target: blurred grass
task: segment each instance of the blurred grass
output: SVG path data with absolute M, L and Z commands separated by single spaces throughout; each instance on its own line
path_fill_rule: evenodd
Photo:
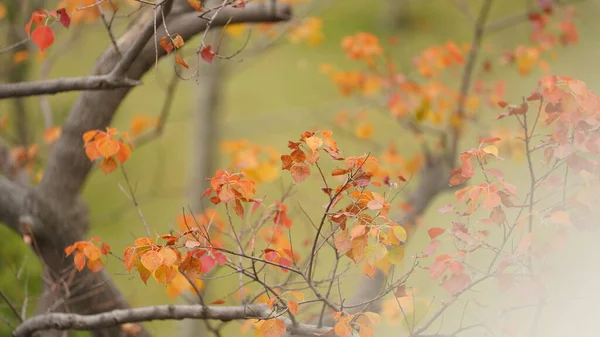
M 231 62 L 220 120 L 222 139 L 247 139 L 255 143 L 271 145 L 283 152 L 289 140 L 295 140 L 303 130 L 332 128 L 334 115 L 342 109 L 358 106 L 360 102 L 342 97 L 328 78 L 319 71 L 320 64 L 328 63 L 340 68 L 356 68 L 360 66 L 347 59 L 339 46 L 342 37 L 360 31 L 373 32 L 385 41 L 390 37 L 398 37 L 399 44 L 388 49 L 398 65 L 410 70 L 411 59 L 426 47 L 447 41 L 470 42 L 471 24 L 450 1 L 412 1 L 406 6 L 408 22 L 400 29 L 392 28 L 385 17 L 390 1 L 343 0 L 334 2 L 321 16 L 324 21 L 325 43 L 316 47 L 284 43 L 257 56 L 242 54 Z M 175 218 L 187 204 L 192 151 L 190 142 L 194 134 L 190 124 L 194 103 L 195 80 L 190 80 L 180 85 L 165 132 L 159 140 L 137 150 L 125 166 L 135 186 L 144 215 L 156 232 L 161 233 L 175 227 Z M 90 236 L 99 236 L 118 253 L 144 232 L 134 208 L 116 185 L 124 182 L 120 174 L 105 175 L 97 171 L 92 174 L 83 195 L 90 205 L 92 225 Z M 577 46 L 557 51 L 558 59 L 552 63 L 553 73 L 569 75 L 583 80 L 591 87 L 598 87 L 597 72 L 594 66 L 599 55 L 593 32 L 597 31 L 598 23 L 594 18 L 598 11 L 593 3 L 585 2 L 578 6 L 580 14 L 581 43 Z M 145 85 L 134 90 L 121 106 L 113 124 L 120 129 L 128 129 L 131 118 L 138 114 L 157 115 L 164 98 L 164 90 L 172 72 L 172 58 L 161 62 L 156 72 L 151 71 L 143 79 Z M 57 62 L 50 77 L 80 76 L 88 73 L 96 59 L 110 41 L 100 25 L 88 28 L 73 48 L 77 52 L 68 52 Z M 162 287 L 151 281 L 144 287 L 135 275 L 127 275 L 119 261 L 110 258 L 107 268 L 134 307 L 169 302 Z M 384 147 L 393 138 L 403 154 L 415 151 L 415 142 L 384 115 L 370 110 L 370 117 L 375 125 L 375 142 Z M 481 76 L 485 80 L 502 78 L 508 81 L 507 101 L 518 101 L 535 87 L 540 74 L 536 72 L 527 77 L 518 76 L 514 67 L 498 68 L 492 74 Z M 314 179 L 297 188 L 290 205 L 300 204 L 315 218 L 324 200 L 314 196 L 319 183 Z M 525 23 L 491 36 L 486 41 L 498 51 L 527 41 L 529 29 Z M 336 138 L 346 155 L 359 155 L 373 150 L 374 144 L 356 141 L 350 133 L 337 133 Z M 448 227 L 450 220 L 434 211 L 440 206 L 453 201 L 452 195 L 444 195 L 437 199 L 424 219 L 426 226 Z M 13 235 L 0 248 L 3 261 L 17 261 L 26 254 L 20 240 Z M 490 20 L 522 11 L 523 1 L 507 0 L 496 3 Z M 483 128 L 497 124 L 493 117 L 498 111 L 485 110 L 481 117 L 479 126 L 471 130 L 473 137 L 464 137 L 462 149 L 475 146 L 474 136 Z M 66 115 L 77 94 L 69 93 L 50 97 L 57 119 Z M 295 221 L 294 234 L 301 240 L 311 228 L 297 206 L 291 206 Z M 0 287 L 14 292 L 21 288 L 14 284 L 14 269 L 2 264 L 0 271 Z M 176 335 L 176 322 L 149 323 L 149 328 L 159 336 Z M 521 166 L 507 163 L 501 166 L 507 170 L 507 180 L 522 182 Z M 228 293 L 236 280 L 229 280 L 210 292 L 209 301 Z M 260 190 L 272 201 L 281 194 L 281 184 L 277 182 Z M 422 231 L 414 238 L 409 251 L 419 251 L 426 240 L 426 234 Z M 29 253 L 30 273 L 39 272 L 33 254 Z M 37 99 L 27 99 L 28 107 L 38 112 Z M 427 280 L 421 272 L 412 282 L 418 285 Z M 7 102 L 0 100 L 0 113 L 11 109 Z M 458 85 L 460 78 L 458 74 L 448 79 Z M 281 180 L 285 185 L 291 182 L 285 173 Z M 469 1 L 473 8 L 477 8 L 481 1 Z M 223 167 L 227 161 L 223 158 L 219 162 Z M 8 230 L 0 227 L 0 236 Z M 226 332 L 236 333 L 237 326 Z

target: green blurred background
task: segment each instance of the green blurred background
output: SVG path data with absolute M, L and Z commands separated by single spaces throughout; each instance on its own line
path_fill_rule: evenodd
M 334 117 L 342 109 L 354 110 L 365 105 L 365 101 L 342 96 L 329 78 L 320 72 L 320 65 L 327 63 L 342 69 L 360 69 L 360 65 L 346 57 L 340 46 L 342 37 L 361 31 L 375 33 L 383 42 L 392 37 L 398 38 L 398 45 L 385 45 L 396 64 L 407 69 L 411 67 L 411 59 L 428 46 L 452 40 L 461 43 L 471 41 L 472 25 L 456 6 L 457 0 L 383 0 L 375 1 L 355 0 L 319 1 L 324 11 L 314 14 L 323 19 L 324 42 L 316 46 L 281 42 L 259 54 L 242 53 L 227 63 L 227 73 L 218 126 L 221 140 L 244 139 L 262 145 L 270 145 L 284 153 L 288 140 L 296 140 L 302 131 L 314 129 L 333 129 L 335 137 L 347 156 L 379 151 L 393 139 L 402 154 L 410 155 L 417 150 L 411 136 L 388 117 L 367 104 L 366 109 L 376 130 L 370 142 L 357 141 L 352 129 L 341 130 L 334 125 Z M 136 187 L 141 209 L 155 231 L 161 233 L 176 227 L 175 218 L 188 203 L 193 131 L 191 118 L 196 103 L 194 79 L 180 83 L 165 131 L 161 138 L 135 151 L 125 167 Z M 89 179 L 83 196 L 89 205 L 92 225 L 90 236 L 98 236 L 118 253 L 144 231 L 134 208 L 117 186 L 124 181 L 119 173 L 106 175 L 96 170 Z M 581 39 L 578 45 L 556 50 L 556 60 L 551 62 L 552 73 L 580 78 L 593 88 L 598 86 L 596 63 L 600 55 L 596 38 L 600 23 L 596 18 L 600 12 L 595 1 L 576 1 Z M 0 227 L 0 287 L 16 303 L 22 303 L 27 293 L 30 308 L 34 307 L 35 297 L 39 292 L 39 264 L 34 254 L 25 247 L 19 237 L 4 227 Z M 156 72 L 150 71 L 143 80 L 145 84 L 132 92 L 121 106 L 113 124 L 120 130 L 128 130 L 130 121 L 136 115 L 158 116 L 167 83 L 173 71 L 172 58 L 162 60 Z M 109 41 L 102 24 L 97 23 L 86 27 L 76 45 L 62 55 L 53 68 L 50 78 L 86 75 Z M 151 280 L 145 287 L 135 275 L 128 275 L 117 259 L 109 259 L 107 267 L 133 306 L 171 303 L 163 288 Z M 505 66 L 479 77 L 485 80 L 504 79 L 508 82 L 507 100 L 517 102 L 533 90 L 541 74 L 535 70 L 528 77 L 519 76 L 514 66 Z M 527 21 L 486 38 L 485 42 L 499 51 L 527 43 L 530 30 Z M 315 218 L 325 200 L 314 198 L 318 179 L 310 179 L 295 190 L 290 206 L 300 203 Z M 495 2 L 490 21 L 531 8 L 533 1 L 501 0 Z M 448 227 L 451 220 L 435 211 L 454 199 L 448 194 L 438 197 L 423 220 L 426 226 Z M 498 125 L 508 126 L 493 119 L 499 110 L 484 109 L 477 128 L 472 130 L 472 137 L 464 137 L 461 149 L 468 149 L 476 144 L 476 136 L 482 128 Z M 57 122 L 65 117 L 78 94 L 67 93 L 49 97 Z M 175 336 L 178 328 L 175 322 L 152 322 L 147 327 L 158 336 Z M 296 220 L 293 231 L 301 240 L 310 228 L 297 206 L 291 206 L 291 217 Z M 498 166 L 508 170 L 506 180 L 518 184 L 523 181 L 522 163 L 506 162 Z M 282 185 L 292 181 L 285 172 L 281 180 L 259 189 L 272 201 L 280 196 Z M 31 97 L 25 101 L 37 128 L 36 139 L 40 140 L 42 131 L 38 100 Z M 427 240 L 425 233 L 419 232 L 411 243 L 407 256 L 422 249 Z M 226 280 L 216 290 L 213 282 L 209 300 L 218 298 L 231 290 Z M 561 259 L 565 265 L 586 264 L 576 250 Z M 11 114 L 11 100 L 1 100 L 0 114 Z M 12 319 L 6 305 L 0 302 L 0 316 Z M 459 86 L 459 75 L 448 77 L 446 84 Z M 37 79 L 39 71 L 36 63 L 30 69 L 30 79 Z M 476 14 L 481 1 L 465 1 Z M 229 157 L 221 156 L 216 167 L 229 165 Z M 61 29 L 56 47 L 72 30 L 68 33 Z M 8 334 L 7 326 L 0 321 L 0 335 Z M 412 282 L 418 284 L 426 279 L 418 275 Z M 241 44 L 242 39 L 234 39 L 231 44 Z M 192 46 L 198 43 L 194 40 L 185 43 Z M 21 268 L 23 275 L 15 279 Z

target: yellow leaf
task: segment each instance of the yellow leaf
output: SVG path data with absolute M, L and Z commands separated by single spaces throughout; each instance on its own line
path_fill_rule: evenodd
M 242 35 L 247 28 L 247 24 L 239 23 L 237 24 L 232 24 L 228 25 L 225 29 L 225 33 L 232 37 L 238 37 Z
M 405 254 L 405 250 L 404 246 L 399 246 L 399 245 L 391 248 L 388 253 L 387 258 L 390 263 L 395 264 L 399 264 L 403 262 L 403 259 Z
M 313 136 L 305 139 L 305 141 L 309 148 L 314 152 L 323 144 L 323 140 L 319 137 Z
M 496 157 L 498 156 L 498 148 L 494 145 L 490 145 L 483 148 L 482 147 L 482 151 L 488 154 L 492 155 Z
M 141 262 L 144 267 L 151 272 L 152 272 L 158 269 L 163 263 L 163 256 L 156 251 L 152 250 L 150 250 L 143 254 L 141 258 Z
M 368 263 L 373 265 L 375 264 L 386 256 L 388 252 L 386 247 L 383 244 L 379 243 L 374 243 L 376 244 L 372 244 L 365 247 L 365 256 L 367 260 Z
M 356 136 L 361 139 L 369 139 L 373 135 L 374 129 L 372 124 L 370 123 L 362 123 L 356 126 L 355 132 Z
M 404 227 L 397 225 L 399 226 L 394 226 L 392 227 L 392 231 L 395 237 L 401 242 L 406 242 L 407 238 L 407 233 Z

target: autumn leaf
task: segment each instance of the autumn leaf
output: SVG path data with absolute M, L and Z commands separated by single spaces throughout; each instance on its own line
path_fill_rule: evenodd
M 50 27 L 46 26 L 38 26 L 31 34 L 31 38 L 34 43 L 39 47 L 42 52 L 46 49 L 53 44 L 55 38 L 54 33 Z
M 272 318 L 264 321 L 259 330 L 263 333 L 264 337 L 279 337 L 286 333 L 286 327 L 284 323 L 280 320 L 276 318 Z
M 299 306 L 298 308 L 298 303 L 292 300 L 288 300 L 288 308 L 292 314 L 296 315 L 298 312 Z
M 209 45 L 207 46 L 206 46 L 201 50 L 200 54 L 203 60 L 209 63 L 212 63 L 214 58 L 216 54 L 212 51 L 212 47 Z
M 172 42 L 175 48 L 179 49 L 180 48 L 184 45 L 184 41 L 181 35 L 177 34 L 173 39 L 172 37 Z
M 198 12 L 203 12 L 202 5 L 202 1 L 200 0 L 186 0 L 191 7 Z
M 341 337 L 347 337 L 351 335 L 352 333 L 352 329 L 349 324 L 350 319 L 347 317 L 341 317 L 336 323 L 334 326 L 334 330 L 337 335 Z
M 296 183 L 300 183 L 310 176 L 311 170 L 309 166 L 307 164 L 303 163 L 294 163 L 290 168 L 290 172 L 293 178 Z
M 442 287 L 451 295 L 454 295 L 466 289 L 469 285 L 471 281 L 471 277 L 468 274 L 462 273 L 456 275 L 454 274 L 448 279 L 441 283 Z
M 182 56 L 178 53 L 175 55 L 175 59 L 176 63 L 182 66 L 187 69 L 189 69 L 189 66 L 185 61 Z
M 56 10 L 57 15 L 59 16 L 59 20 L 62 25 L 66 28 L 69 28 L 71 21 L 71 19 L 67 12 L 65 8 L 60 8 Z
M 322 146 L 323 142 L 322 138 L 314 136 L 304 139 L 309 148 L 314 152 L 321 146 Z
M 395 237 L 401 242 L 406 242 L 408 235 L 405 228 L 402 226 L 398 225 L 392 227 L 392 231 Z
M 445 232 L 445 230 L 441 228 L 432 228 L 428 230 L 428 234 L 431 239 L 434 239 Z
M 482 151 L 486 153 L 495 156 L 493 157 L 498 157 L 498 154 L 499 152 L 497 147 L 493 145 L 490 145 L 483 148 L 482 147 Z
M 164 49 L 167 54 L 170 54 L 174 48 L 174 46 L 169 37 L 167 36 L 163 36 L 160 40 L 159 42 L 160 46 Z
M 151 251 L 148 251 L 142 255 L 140 260 L 142 264 L 145 268 L 151 272 L 152 272 L 159 268 L 163 263 L 164 258 L 163 257 L 159 252 L 153 250 L 149 250 Z
M 290 291 L 291 294 L 300 301 L 304 301 L 305 297 L 304 294 L 298 291 Z
M 379 243 L 374 243 L 376 244 L 371 244 L 366 246 L 364 252 L 367 263 L 374 265 L 375 264 L 381 260 L 387 255 L 388 251 L 386 247 L 383 244 Z
M 61 134 L 61 128 L 56 126 L 53 126 L 46 129 L 43 134 L 43 138 L 46 144 L 50 145 L 54 143 L 60 138 Z

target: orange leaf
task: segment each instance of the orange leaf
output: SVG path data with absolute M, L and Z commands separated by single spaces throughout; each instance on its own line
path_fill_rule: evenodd
M 83 252 L 88 259 L 91 260 L 98 260 L 101 256 L 101 252 L 99 248 L 92 244 L 88 244 L 83 248 Z
M 184 45 L 184 41 L 182 37 L 178 34 L 173 38 L 173 43 L 176 48 L 180 48 Z
M 168 284 L 177 276 L 178 272 L 176 268 L 172 266 L 169 266 L 161 265 L 155 272 L 154 274 L 158 282 L 162 284 Z
M 96 146 L 101 155 L 107 158 L 117 154 L 119 152 L 120 146 L 119 142 L 117 140 L 113 139 L 110 137 L 103 137 L 96 142 Z
M 303 299 L 305 298 L 303 293 L 296 291 L 291 291 L 290 293 L 299 300 L 301 301 L 305 300 Z
M 107 174 L 116 170 L 117 166 L 117 162 L 111 157 L 110 158 L 106 158 L 100 163 L 99 168 L 106 174 Z
M 53 144 L 61 135 L 61 128 L 59 127 L 54 126 L 46 129 L 43 134 L 43 138 L 46 144 Z
M 42 52 L 50 46 L 51 46 L 55 38 L 54 33 L 50 27 L 46 26 L 39 26 L 32 32 L 31 37 L 34 43 L 39 47 Z
M 444 233 L 445 231 L 444 229 L 440 228 L 432 228 L 428 230 L 428 235 L 429 235 L 431 239 L 435 239 L 438 236 Z
M 349 320 L 347 317 L 343 317 L 334 325 L 334 330 L 337 335 L 341 337 L 347 337 L 351 335 L 352 335 L 352 329 L 349 324 Z
M 121 142 L 119 150 L 114 157 L 122 164 L 128 159 L 131 153 L 131 148 L 127 145 Z
M 101 248 L 101 252 L 104 256 L 105 255 L 109 254 L 111 250 L 109 245 L 105 243 L 102 243 Z
M 188 257 L 180 264 L 179 268 L 181 272 L 185 274 L 188 278 L 194 280 L 200 276 L 202 269 L 202 264 L 200 260 L 200 259 Z
M 83 253 L 79 251 L 76 251 L 74 257 L 74 262 L 77 269 L 77 270 L 81 271 L 84 268 L 85 264 L 85 257 Z
M 159 43 L 161 47 L 165 50 L 167 54 L 170 54 L 174 48 L 174 47 L 168 36 L 164 36 L 160 39 Z
M 136 263 L 137 262 L 135 248 L 133 247 L 126 247 L 124 251 L 123 257 L 123 261 L 125 266 L 128 271 L 130 271 Z
M 135 247 L 137 247 L 150 246 L 154 244 L 154 239 L 152 238 L 137 238 L 139 239 L 135 239 L 134 243 Z
M 187 0 L 187 1 L 196 11 L 200 12 L 204 11 L 202 9 L 202 1 L 200 0 Z
M 226 301 L 222 299 L 218 299 L 220 300 L 217 300 L 211 303 L 213 305 L 217 305 L 224 304 Z
M 177 53 L 175 56 L 175 59 L 176 63 L 182 66 L 187 69 L 189 69 L 189 66 L 185 61 L 180 54 Z
M 288 308 L 291 313 L 295 315 L 297 314 L 299 308 L 298 303 L 292 300 L 288 300 Z
M 290 169 L 290 172 L 293 178 L 296 183 L 299 183 L 303 181 L 309 176 L 311 172 L 310 168 L 307 164 L 303 163 L 297 163 L 293 165 L 292 165 Z
M 177 255 L 174 250 L 173 250 L 169 248 L 162 248 L 159 252 L 163 259 L 163 264 L 168 267 L 172 266 L 177 260 Z
M 140 276 L 143 282 L 146 284 L 149 277 L 151 276 L 152 272 L 145 268 L 141 262 L 138 262 L 137 265 L 137 269 Z
M 273 319 L 269 319 L 265 321 L 264 322 L 260 327 L 260 331 L 263 333 L 264 337 L 279 337 L 286 333 L 286 327 L 284 323 L 280 320 L 275 318 Z
M 320 137 L 312 136 L 307 138 L 306 137 L 305 141 L 308 146 L 313 152 L 317 150 L 323 144 L 323 140 Z
M 99 259 L 91 260 L 92 259 L 88 260 L 87 265 L 88 269 L 93 272 L 96 273 L 100 271 L 104 268 L 104 264 L 102 260 Z
M 140 260 L 142 264 L 145 268 L 151 272 L 154 271 L 160 267 L 163 263 L 163 256 L 156 251 L 152 250 L 146 252 L 142 255 Z
M 65 251 L 66 256 L 68 256 L 72 254 L 76 247 L 75 245 L 71 245 L 71 246 L 66 247 L 64 251 Z
M 349 172 L 350 172 L 350 170 L 337 168 L 338 169 L 334 169 L 331 174 L 333 176 L 338 176 L 346 174 Z

